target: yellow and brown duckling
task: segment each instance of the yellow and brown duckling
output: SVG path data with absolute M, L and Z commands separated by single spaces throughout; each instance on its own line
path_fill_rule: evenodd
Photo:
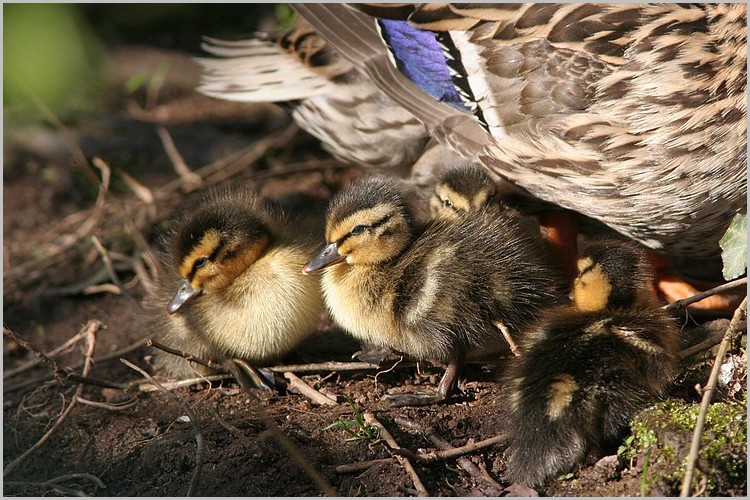
M 477 212 L 489 207 L 501 207 L 496 197 L 497 189 L 495 184 L 485 169 L 472 165 L 464 165 L 448 168 L 439 174 L 437 180 L 434 193 L 430 199 L 430 207 L 432 216 L 449 218 L 455 220 L 459 218 L 460 214 Z
M 261 364 L 275 360 L 290 351 L 315 329 L 324 306 L 317 278 L 300 275 L 299 270 L 312 253 L 312 247 L 295 236 L 279 208 L 246 191 L 234 190 L 213 192 L 195 207 L 185 209 L 166 239 L 170 272 L 162 279 L 160 295 L 150 302 L 158 303 L 157 324 L 158 337 L 165 344 L 203 359 L 219 362 L 235 359 Z M 185 359 L 170 355 L 161 357 L 161 363 L 172 376 L 185 376 L 203 369 L 189 365 Z
M 467 357 L 509 351 L 502 329 L 517 337 L 541 309 L 554 300 L 554 273 L 550 272 L 541 248 L 507 215 L 492 215 L 483 211 L 451 221 L 438 219 L 421 231 L 414 227 L 409 209 L 393 180 L 375 176 L 355 183 L 331 199 L 326 222 L 327 246 L 305 266 L 303 272 L 310 273 L 326 268 L 321 282 L 325 299 L 335 321 L 355 337 L 371 345 L 389 347 L 419 359 L 432 359 L 449 364 L 436 393 L 398 394 L 389 397 L 394 405 L 424 405 L 443 401 L 454 392 L 462 365 Z
M 584 459 L 587 453 L 618 438 L 638 410 L 662 395 L 673 377 L 679 343 L 679 333 L 674 321 L 655 302 L 648 288 L 651 276 L 645 254 L 639 247 L 616 240 L 601 240 L 589 244 L 578 260 L 579 273 L 572 291 L 573 305 L 550 310 L 531 332 L 523 344 L 523 354 L 512 361 L 507 379 L 510 393 L 507 424 L 512 435 L 508 451 L 508 476 L 513 481 L 538 486 L 554 475 L 568 471 Z

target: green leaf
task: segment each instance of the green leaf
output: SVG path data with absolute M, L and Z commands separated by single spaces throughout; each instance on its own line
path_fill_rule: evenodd
M 747 262 L 747 222 L 745 214 L 737 214 L 732 221 L 726 232 L 719 242 L 722 249 L 723 271 L 724 278 L 728 280 L 736 278 L 746 272 Z

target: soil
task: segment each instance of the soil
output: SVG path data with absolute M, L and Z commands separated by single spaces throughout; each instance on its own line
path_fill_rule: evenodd
M 4 495 L 172 496 L 191 492 L 200 496 L 320 496 L 325 490 L 304 468 L 312 468 L 338 496 L 407 496 L 416 494 L 414 481 L 397 460 L 384 460 L 356 473 L 339 473 L 336 466 L 394 457 L 381 437 L 355 439 L 334 424 L 371 412 L 401 447 L 417 452 L 436 448 L 425 435 L 429 428 L 456 447 L 503 433 L 498 417 L 503 402 L 497 366 L 470 365 L 464 373 L 459 400 L 431 407 L 394 409 L 381 399 L 385 393 L 434 388 L 443 370 L 426 362 L 380 369 L 296 371 L 306 383 L 339 402 L 334 406 L 319 405 L 305 396 L 280 387 L 279 391 L 243 390 L 232 379 L 173 389 L 174 398 L 158 390 L 139 373 L 121 362 L 122 358 L 156 376 L 163 384 L 170 381 L 151 367 L 152 350 L 142 343 L 150 333 L 141 305 L 151 268 L 135 235 L 140 235 L 150 248 L 157 249 L 157 237 L 175 206 L 213 186 L 243 183 L 320 217 L 330 194 L 361 173 L 330 158 L 311 137 L 299 132 L 242 163 L 208 174 L 198 168 L 227 158 L 286 130 L 289 117 L 278 107 L 220 103 L 197 95 L 193 90 L 199 68 L 184 54 L 145 47 L 120 46 L 111 51 L 105 95 L 86 113 L 59 126 L 42 123 L 6 127 L 3 201 L 4 325 L 46 354 L 70 339 L 90 321 L 100 320 L 89 379 L 132 385 L 127 391 L 55 378 L 44 363 L 8 377 L 8 371 L 36 358 L 7 335 L 4 339 Z M 505 481 L 503 447 L 497 444 L 466 456 L 483 474 L 468 474 L 455 459 L 414 466 L 430 496 L 493 496 L 519 494 L 603 496 L 640 495 L 641 478 L 631 464 L 606 449 L 571 474 L 554 479 L 536 492 Z M 360 346 L 322 317 L 320 330 L 283 363 L 348 362 Z M 131 74 L 152 74 L 165 58 L 173 63 L 155 104 L 148 105 L 144 88 L 129 95 L 120 89 Z M 186 164 L 204 176 L 203 186 L 191 192 L 191 183 L 181 181 L 156 131 L 164 124 Z M 704 363 L 676 382 L 672 394 L 696 402 L 695 383 L 706 383 L 709 366 Z M 54 362 L 80 375 L 87 345 L 84 338 L 54 358 Z M 91 165 L 96 156 L 112 167 L 109 189 L 97 208 L 101 171 Z M 93 237 L 108 251 L 115 271 L 109 273 Z M 38 448 L 16 465 L 15 461 L 47 433 L 52 435 Z M 154 197 L 152 202 L 127 185 L 131 177 Z M 746 494 L 746 482 L 729 487 L 723 494 Z M 58 427 L 54 425 L 72 401 L 77 401 Z M 78 147 L 87 165 L 75 160 Z M 122 288 L 113 285 L 112 273 L 122 282 Z

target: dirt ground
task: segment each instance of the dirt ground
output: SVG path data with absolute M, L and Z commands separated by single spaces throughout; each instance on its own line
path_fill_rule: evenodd
M 292 390 L 243 392 L 232 379 L 175 388 L 172 396 L 158 390 L 121 358 L 152 374 L 165 385 L 172 382 L 150 367 L 152 352 L 142 341 L 150 336 L 141 304 L 151 271 L 146 251 L 157 249 L 157 237 L 173 208 L 212 186 L 239 183 L 252 186 L 313 216 L 321 216 L 328 196 L 361 172 L 331 159 L 312 138 L 290 128 L 288 116 L 279 107 L 220 103 L 194 93 L 199 68 L 183 54 L 127 45 L 109 53 L 108 91 L 92 110 L 72 122 L 8 127 L 6 118 L 3 202 L 4 326 L 48 355 L 80 332 L 85 333 L 51 359 L 81 375 L 88 347 L 93 347 L 93 361 L 85 384 L 53 377 L 49 365 L 25 366 L 37 357 L 8 336 L 4 335 L 4 495 L 170 496 L 191 493 L 201 496 L 319 496 L 326 492 L 341 496 L 411 496 L 420 488 L 402 463 L 397 462 L 382 436 L 347 441 L 349 434 L 332 424 L 372 413 L 402 448 L 416 452 L 438 449 L 428 436 L 437 435 L 456 447 L 502 434 L 497 412 L 503 403 L 498 380 L 501 367 L 472 365 L 463 373 L 462 396 L 457 402 L 425 408 L 394 409 L 380 399 L 385 393 L 436 384 L 442 370 L 427 363 L 402 363 L 393 369 L 333 369 L 321 363 L 349 361 L 359 346 L 322 317 L 320 331 L 283 362 L 308 365 L 293 371 L 309 385 L 339 402 L 329 407 Z M 429 496 L 494 496 L 536 494 L 554 496 L 636 496 L 642 494 L 643 456 L 630 461 L 616 455 L 617 449 L 603 451 L 573 473 L 554 479 L 536 492 L 509 485 L 504 476 L 503 446 L 497 444 L 465 456 L 426 464 L 414 462 L 415 472 Z M 700 401 L 694 384 L 705 384 L 712 363 L 710 351 L 674 384 L 672 395 L 691 402 Z M 132 74 L 153 75 L 164 59 L 171 60 L 170 70 L 155 99 L 143 88 L 127 96 L 121 85 Z M 176 156 L 157 132 L 163 126 L 186 164 L 202 179 L 175 173 Z M 726 495 L 746 495 L 746 477 L 718 493 Z M 380 460 L 356 472 L 342 473 L 337 466 Z M 696 341 L 696 321 L 685 321 L 685 337 Z M 114 382 L 122 388 L 94 386 L 90 380 Z M 675 495 L 675 488 L 644 493 Z

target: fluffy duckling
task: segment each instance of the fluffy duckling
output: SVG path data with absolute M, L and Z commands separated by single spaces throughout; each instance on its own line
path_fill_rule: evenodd
M 219 362 L 236 359 L 262 364 L 278 358 L 292 349 L 314 330 L 324 306 L 317 278 L 300 275 L 299 270 L 311 253 L 311 248 L 292 234 L 285 218 L 280 210 L 249 192 L 237 190 L 212 193 L 194 208 L 186 208 L 166 240 L 168 252 L 167 264 L 173 271 L 162 280 L 160 295 L 150 302 L 159 304 L 156 328 L 163 343 L 202 358 Z M 172 376 L 185 376 L 195 372 L 185 359 L 171 355 L 162 357 L 160 362 Z
M 473 165 L 463 165 L 446 169 L 438 176 L 435 191 L 430 200 L 430 210 L 433 217 L 443 217 L 454 220 L 458 219 L 461 213 L 477 212 L 487 207 L 499 205 L 496 199 L 496 186 L 486 170 Z
M 332 198 L 327 215 L 326 230 L 327 246 L 305 266 L 303 272 L 310 273 L 326 268 L 321 281 L 325 299 L 335 321 L 354 336 L 368 344 L 392 348 L 419 359 L 433 359 L 449 364 L 436 393 L 399 394 L 389 397 L 394 405 L 424 405 L 443 401 L 454 392 L 462 365 L 467 357 L 509 351 L 504 334 L 517 338 L 539 310 L 554 299 L 554 276 L 543 256 L 543 251 L 530 236 L 521 231 L 515 219 L 505 215 L 494 216 L 483 211 L 451 221 L 437 219 L 423 230 L 413 227 L 413 216 L 392 180 L 380 176 L 356 182 Z
M 647 288 L 651 278 L 644 251 L 632 245 L 611 239 L 591 243 L 578 260 L 579 273 L 574 283 L 572 295 L 573 306 L 552 309 L 526 339 L 522 356 L 512 361 L 508 378 L 510 397 L 508 426 L 512 435 L 508 451 L 508 473 L 511 481 L 539 485 L 551 476 L 568 471 L 583 459 L 589 451 L 618 438 L 638 410 L 661 396 L 673 377 L 679 340 L 679 332 L 674 322 L 655 302 Z

